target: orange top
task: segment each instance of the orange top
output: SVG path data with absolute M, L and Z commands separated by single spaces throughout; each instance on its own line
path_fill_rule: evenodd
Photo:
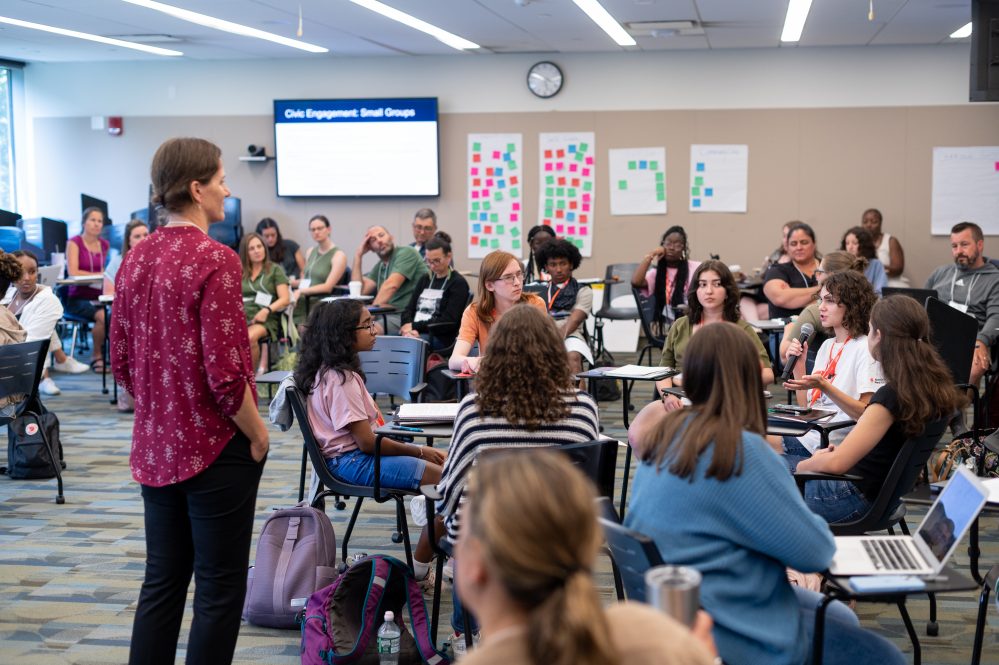
M 463 314 L 457 339 L 473 345 L 477 340 L 479 344 L 479 354 L 484 355 L 488 341 L 489 329 L 499 320 L 494 311 L 494 321 L 490 323 L 483 322 L 479 319 L 477 311 L 477 303 L 473 303 L 466 308 Z M 543 299 L 533 294 L 527 294 L 525 303 L 534 306 L 547 315 L 548 311 Z

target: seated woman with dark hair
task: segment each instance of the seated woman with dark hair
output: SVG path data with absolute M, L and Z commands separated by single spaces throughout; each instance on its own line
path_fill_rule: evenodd
M 536 225 L 529 230 L 527 235 L 528 251 L 528 257 L 524 263 L 525 283 L 529 283 L 537 281 L 546 281 L 550 278 L 544 271 L 544 265 L 537 262 L 536 255 L 537 250 L 543 245 L 549 241 L 556 238 L 555 230 L 550 225 Z
M 549 316 L 530 305 L 516 305 L 497 322 L 490 338 L 489 354 L 484 357 L 478 373 L 475 392 L 462 399 L 454 425 L 453 436 L 438 488 L 444 498 L 437 512 L 443 516 L 448 538 L 453 542 L 457 535 L 463 496 L 467 475 L 481 451 L 497 448 L 523 449 L 585 442 L 598 438 L 599 423 L 596 403 L 589 395 L 574 388 L 572 375 L 569 370 L 562 337 Z M 459 602 L 451 621 L 456 634 L 451 641 L 459 649 L 465 644 L 459 637 L 465 629 L 461 620 Z
M 281 266 L 290 281 L 292 287 L 297 287 L 299 278 L 305 266 L 305 259 L 301 251 L 299 244 L 292 240 L 283 238 L 278 225 L 274 219 L 266 217 L 259 221 L 255 230 L 262 238 L 266 246 L 270 260 L 274 263 Z
M 700 603 L 714 620 L 713 634 L 721 658 L 728 663 L 765 663 L 769 665 L 800 665 L 807 662 L 812 648 L 815 610 L 824 597 L 788 583 L 786 567 L 806 572 L 826 570 L 832 561 L 836 546 L 826 522 L 809 510 L 784 465 L 765 440 L 766 412 L 756 348 L 736 325 L 724 322 L 704 328 L 690 340 L 684 360 L 685 390 L 693 406 L 671 412 L 641 451 L 625 525 L 653 538 L 666 562 L 696 568 L 702 575 Z M 832 602 L 824 619 L 823 661 L 832 665 L 892 665 L 906 661 L 889 641 L 860 628 L 856 616 L 840 602 Z
M 880 297 L 883 289 L 887 285 L 888 279 L 884 266 L 877 257 L 877 252 L 871 235 L 864 227 L 857 226 L 849 229 L 843 236 L 840 249 L 848 252 L 854 256 L 863 258 L 867 260 L 867 266 L 864 270 L 864 275 L 872 285 L 876 294 Z
M 679 310 L 687 304 L 687 295 L 691 282 L 691 277 L 700 262 L 689 260 L 689 249 L 687 235 L 682 226 L 670 226 L 663 235 L 660 244 L 642 259 L 632 278 L 632 285 L 641 290 L 643 295 L 653 297 L 653 327 L 657 332 L 664 332 L 667 326 L 679 316 Z
M 787 231 L 787 252 L 791 259 L 789 262 L 773 264 L 764 276 L 763 292 L 770 304 L 769 309 L 769 318 L 786 318 L 797 314 L 814 300 L 819 292 L 815 273 L 819 266 L 819 259 L 817 255 L 815 232 L 810 226 L 801 222 L 793 222 Z
M 577 247 L 566 239 L 553 239 L 542 245 L 535 254 L 539 263 L 550 276 L 546 293 L 543 297 L 550 313 L 554 316 L 558 327 L 565 339 L 565 347 L 568 354 L 570 370 L 574 375 L 583 371 L 582 360 L 593 363 L 592 352 L 584 337 L 585 323 L 592 310 L 593 293 L 589 285 L 580 285 L 573 276 L 572 272 L 580 267 L 582 257 Z
M 401 315 L 400 335 L 425 339 L 432 344 L 432 351 L 449 347 L 454 343 L 464 310 L 468 303 L 469 285 L 463 276 L 452 267 L 452 252 L 450 235 L 439 230 L 424 246 L 426 262 L 431 271 L 418 280 L 409 303 Z M 430 325 L 434 324 L 432 335 Z
M 831 523 L 858 518 L 869 510 L 901 447 L 909 437 L 918 436 L 925 431 L 942 433 L 948 421 L 965 401 L 954 386 L 949 370 L 929 340 L 930 324 L 925 309 L 914 299 L 904 296 L 892 296 L 876 303 L 871 310 L 869 335 L 865 339 L 871 355 L 881 364 L 886 381 L 874 394 L 855 426 L 842 442 L 814 452 L 810 459 L 788 454 L 786 460 L 790 470 L 859 475 L 863 480 L 854 482 L 829 480 L 809 481 L 805 486 L 805 501 L 810 508 Z

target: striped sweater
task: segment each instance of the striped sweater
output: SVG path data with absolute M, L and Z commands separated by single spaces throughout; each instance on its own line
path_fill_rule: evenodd
M 475 401 L 476 394 L 469 394 L 462 400 L 455 422 L 453 436 L 438 488 L 444 499 L 438 507 L 438 513 L 444 516 L 448 539 L 453 543 L 457 537 L 460 511 L 467 477 L 480 451 L 489 449 L 547 447 L 587 442 L 599 438 L 599 428 L 597 406 L 591 396 L 581 391 L 567 393 L 562 397 L 570 407 L 569 415 L 561 421 L 545 424 L 533 432 L 498 417 L 482 417 Z

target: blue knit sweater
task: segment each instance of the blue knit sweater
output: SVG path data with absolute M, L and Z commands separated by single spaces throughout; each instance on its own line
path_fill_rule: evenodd
M 807 508 L 780 458 L 760 436 L 744 432 L 742 439 L 743 463 L 742 473 L 723 482 L 704 476 L 714 451 L 713 443 L 702 452 L 694 476 L 681 479 L 668 471 L 668 463 L 659 471 L 646 462 L 638 465 L 626 520 L 626 525 L 653 538 L 667 563 L 694 567 L 702 573 L 701 605 L 714 619 L 714 637 L 722 659 L 729 664 L 801 665 L 807 658 L 806 634 L 796 597 L 786 577 L 785 565 L 807 573 L 826 569 L 834 553 L 834 541 L 826 523 Z

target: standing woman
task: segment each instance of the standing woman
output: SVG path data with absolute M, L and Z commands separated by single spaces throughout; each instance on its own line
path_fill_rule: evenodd
M 330 222 L 326 216 L 317 213 L 309 220 L 309 230 L 316 245 L 308 250 L 295 298 L 296 304 L 293 316 L 294 323 L 300 327 L 306 323 L 310 309 L 324 298 L 331 295 L 334 287 L 341 282 L 347 270 L 347 254 L 334 244 L 330 237 L 331 233 Z
M 242 267 L 242 295 L 253 366 L 259 370 L 260 360 L 260 341 L 266 337 L 275 343 L 281 336 L 281 313 L 290 301 L 288 278 L 279 264 L 271 262 L 263 239 L 258 233 L 249 233 L 241 240 L 239 254 Z
M 133 665 L 173 664 L 191 576 L 195 577 L 194 609 L 187 649 L 188 663 L 231 663 L 240 625 L 257 490 L 269 444 L 267 429 L 260 416 L 240 291 L 241 267 L 236 253 L 207 236 L 208 225 L 224 219 L 224 198 L 229 195 L 219 147 L 199 138 L 173 138 L 159 146 L 150 168 L 155 200 L 169 212 L 168 223 L 128 254 L 117 276 L 111 350 L 115 379 L 135 396 L 136 415 L 130 464 L 134 479 L 140 483 L 145 512 L 146 572 L 134 620 L 129 662 Z
M 880 297 L 883 289 L 887 284 L 887 276 L 883 265 L 877 257 L 876 250 L 870 233 L 862 227 L 851 227 L 843 236 L 840 249 L 848 252 L 854 256 L 866 259 L 867 263 L 864 274 L 872 285 L 876 294 Z
M 878 209 L 871 208 L 865 211 L 862 216 L 862 225 L 871 234 L 877 253 L 877 257 L 883 265 L 888 277 L 887 287 L 906 287 L 910 285 L 909 280 L 903 274 L 905 266 L 904 252 L 898 240 L 889 234 L 882 231 L 883 215 Z
M 272 262 L 280 265 L 289 279 L 292 286 L 296 286 L 305 266 L 305 259 L 301 252 L 300 247 L 295 241 L 283 238 L 278 225 L 274 219 L 265 216 L 257 225 L 256 232 L 261 235 L 267 248 L 269 257 Z
M 689 249 L 686 232 L 680 225 L 667 228 L 661 239 L 661 243 L 642 259 L 632 278 L 632 286 L 641 290 L 644 296 L 653 296 L 653 324 L 656 330 L 661 331 L 678 316 L 678 308 L 687 304 L 687 294 L 691 281 L 691 277 L 699 262 L 689 260 Z
M 527 303 L 547 314 L 547 308 L 543 298 L 523 292 L 524 276 L 521 262 L 511 254 L 498 250 L 487 255 L 480 265 L 476 301 L 467 307 L 462 316 L 459 332 L 449 363 L 450 370 L 472 373 L 476 372 L 485 353 L 491 328 L 505 313 L 518 304 Z M 480 355 L 473 357 L 469 356 L 477 341 Z
M 769 312 L 770 318 L 786 318 L 799 313 L 802 309 L 815 300 L 819 290 L 815 274 L 820 262 L 816 255 L 816 246 L 815 233 L 809 225 L 799 222 L 789 228 L 787 236 L 787 246 L 791 261 L 773 265 L 764 276 L 764 294 L 770 303 Z
M 81 234 L 71 238 L 67 246 L 68 273 L 70 277 L 89 277 L 102 278 L 108 256 L 109 242 L 100 237 L 104 224 L 104 214 L 99 208 L 91 207 L 83 211 Z M 93 337 L 91 368 L 99 374 L 104 369 L 102 356 L 105 333 L 105 322 L 103 308 L 95 307 L 94 302 L 102 294 L 101 289 L 93 286 L 70 285 L 67 292 L 66 312 L 87 320 L 93 322 L 92 338 Z

